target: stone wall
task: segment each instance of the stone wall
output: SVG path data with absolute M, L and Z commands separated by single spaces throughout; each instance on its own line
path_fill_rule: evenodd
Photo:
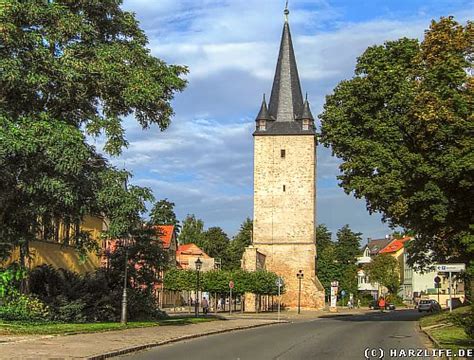
M 296 275 L 299 270 L 303 270 L 301 306 L 305 308 L 320 308 L 324 306 L 324 291 L 315 273 L 316 247 L 315 243 L 316 179 L 316 163 L 315 140 L 314 136 L 300 135 L 296 136 L 254 136 L 254 221 L 253 244 L 255 248 L 266 256 L 265 266 L 267 270 L 275 272 L 284 278 L 286 291 L 281 301 L 288 307 L 293 308 L 297 306 L 298 294 L 298 280 Z

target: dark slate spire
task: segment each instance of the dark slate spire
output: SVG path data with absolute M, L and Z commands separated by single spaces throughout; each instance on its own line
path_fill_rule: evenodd
M 303 107 L 303 112 L 300 118 L 301 119 L 309 119 L 313 121 L 314 121 L 314 118 L 310 109 L 310 105 L 308 99 L 307 100 L 307 95 L 306 93 L 306 98 Z
M 272 119 L 268 111 L 267 104 L 266 105 L 265 93 L 263 96 L 262 104 L 258 115 L 256 119 L 256 121 L 261 120 L 272 120 Z
M 269 106 L 269 113 L 272 118 L 278 122 L 286 122 L 293 121 L 301 117 L 303 110 L 303 99 L 293 46 L 291 36 L 288 20 L 289 9 L 285 8 L 285 22 L 283 30 L 278 60 L 271 95 Z

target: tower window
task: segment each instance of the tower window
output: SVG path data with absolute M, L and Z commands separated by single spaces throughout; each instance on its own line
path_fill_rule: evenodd
M 304 119 L 303 122 L 303 130 L 309 130 L 310 120 L 308 119 Z
M 259 120 L 258 125 L 258 130 L 262 131 L 266 131 L 266 121 L 264 120 Z
M 287 191 L 286 190 L 286 185 L 283 185 L 283 192 Z
M 285 149 L 281 149 L 281 158 L 285 158 L 286 156 L 286 150 Z

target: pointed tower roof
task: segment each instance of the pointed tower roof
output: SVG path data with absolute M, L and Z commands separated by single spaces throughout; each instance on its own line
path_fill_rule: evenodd
M 314 118 L 310 109 L 310 105 L 306 94 L 306 98 L 303 107 L 303 112 L 300 118 L 301 119 L 309 119 L 313 121 L 314 121 Z
M 289 10 L 285 8 L 285 20 L 276 70 L 271 95 L 269 106 L 269 113 L 277 122 L 284 122 L 293 121 L 302 115 L 303 107 L 303 98 L 292 41 L 288 19 Z
M 268 111 L 267 104 L 266 105 L 265 93 L 263 96 L 262 104 L 258 115 L 257 116 L 256 120 L 272 120 L 272 119 Z

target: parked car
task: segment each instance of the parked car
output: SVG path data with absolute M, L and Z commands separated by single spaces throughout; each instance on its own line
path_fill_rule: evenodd
M 378 301 L 374 300 L 369 305 L 369 309 L 374 310 L 380 310 L 380 305 L 379 307 Z M 385 310 L 394 310 L 396 309 L 395 305 L 390 303 L 386 302 L 385 306 Z
M 441 310 L 441 306 L 439 304 L 436 300 L 428 299 L 430 300 L 420 300 L 417 306 L 419 312 L 425 311 L 430 312 L 436 312 Z

